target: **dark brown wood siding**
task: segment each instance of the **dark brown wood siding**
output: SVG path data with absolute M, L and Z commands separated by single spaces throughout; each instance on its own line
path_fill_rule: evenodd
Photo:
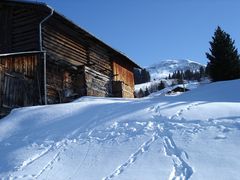
M 89 96 L 96 96 L 105 97 L 112 96 L 112 83 L 111 79 L 107 76 L 92 69 L 85 66 L 82 70 L 82 74 L 84 74 L 85 80 L 86 95 Z
M 47 61 L 47 76 L 48 98 L 48 103 L 66 102 L 73 96 L 77 97 L 89 95 L 90 96 L 111 96 L 112 82 L 111 80 L 112 76 L 112 64 L 111 57 L 107 49 L 96 43 L 91 40 L 91 37 L 85 37 L 87 35 L 68 24 L 70 23 L 64 20 L 57 14 L 55 14 L 49 18 L 47 22 L 43 24 L 43 47 L 46 51 L 48 56 Z M 69 98 L 65 97 L 67 93 L 70 97 Z
M 89 95 L 96 96 L 116 96 L 114 93 L 121 97 L 133 97 L 134 82 L 133 75 L 133 67 L 137 65 L 122 54 L 116 51 L 95 37 L 73 23 L 55 11 L 53 15 L 42 24 L 43 50 L 45 50 L 47 55 L 47 87 L 48 103 L 67 102 L 81 96 Z M 1 95 L 0 102 L 0 106 L 13 107 L 42 104 L 43 96 L 43 55 L 34 54 L 30 55 L 1 56 L 0 77 L 0 91 Z M 40 51 L 39 23 L 51 13 L 51 9 L 46 5 L 41 3 L 13 1 L 0 1 L 0 54 L 16 52 L 31 51 Z M 116 85 L 112 86 L 114 82 L 121 82 Z M 24 94 L 20 97 L 17 93 Z M 23 89 L 27 89 L 26 93 Z
M 9 51 L 10 49 L 11 51 L 11 34 L 12 16 L 12 8 L 5 8 L 7 7 L 0 4 L 0 53 L 4 53 Z
M 67 64 L 63 62 L 65 61 L 57 62 L 55 61 L 48 56 L 47 61 L 47 67 L 46 72 L 47 72 L 46 76 L 47 80 L 47 91 L 48 103 L 53 104 L 58 103 L 69 102 L 79 97 L 86 95 L 86 93 L 82 91 L 81 86 L 81 84 L 85 84 L 84 78 L 80 76 L 81 74 L 78 69 L 70 64 Z
M 0 14 L 1 12 L 0 21 L 0 53 L 22 52 L 24 51 L 39 50 L 39 24 L 45 13 L 41 11 L 34 6 L 26 5 L 21 5 L 12 3 L 8 3 L 0 2 Z
M 107 49 L 96 43 L 91 40 L 91 37 L 87 37 L 84 33 L 75 28 L 66 21 L 62 19 L 59 15 L 55 14 L 46 22 L 43 27 L 43 46 L 50 56 L 57 60 L 64 60 L 76 66 L 81 66 L 83 65 L 91 67 L 92 69 L 104 74 L 110 77 L 112 74 L 112 68 L 111 63 L 110 56 Z
M 38 50 L 39 48 L 39 26 L 40 18 L 38 12 L 36 9 L 28 7 L 23 7 L 19 8 L 17 7 L 13 7 L 12 22 L 12 32 L 11 30 L 12 36 L 11 34 L 12 40 L 12 52 L 18 52 L 25 51 Z
M 72 68 L 68 65 L 63 66 L 61 63 L 57 64 L 52 61 L 47 61 L 47 87 L 48 103 L 52 104 L 62 102 L 68 102 L 73 100 L 82 96 L 102 96 L 100 97 L 112 96 L 112 83 L 111 79 L 107 76 L 94 70 L 90 68 L 85 66 L 81 66 L 76 69 Z
M 41 100 L 43 95 L 43 86 L 42 82 L 43 80 L 43 76 L 41 68 L 41 60 L 40 55 L 33 54 L 31 55 L 24 55 L 0 57 L 0 80 L 1 84 L 0 89 L 0 107 L 8 108 L 10 109 L 16 107 L 30 106 L 33 105 L 42 104 Z
M 76 42 L 67 36 L 57 30 L 56 27 L 47 26 L 43 28 L 43 45 L 44 49 L 48 52 L 48 55 L 53 57 L 54 59 L 59 60 L 64 60 L 77 66 L 85 64 L 87 64 L 87 52 L 86 48 L 82 45 Z

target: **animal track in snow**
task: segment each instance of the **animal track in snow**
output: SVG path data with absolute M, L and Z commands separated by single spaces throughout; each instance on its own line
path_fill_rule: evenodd
M 66 151 L 66 146 L 70 144 L 71 143 L 75 143 L 78 141 L 75 139 L 64 139 L 62 140 L 57 142 L 49 145 L 41 152 L 32 156 L 24 161 L 22 162 L 20 166 L 16 167 L 16 170 L 12 173 L 19 171 L 19 170 L 23 170 L 34 163 L 39 159 L 46 155 L 51 151 L 55 151 L 56 150 L 57 152 L 52 158 L 51 160 L 46 163 L 46 164 L 38 173 L 34 174 L 30 174 L 18 176 L 9 175 L 7 179 L 36 179 L 42 175 L 42 174 L 48 170 L 50 170 L 53 168 L 53 164 L 56 162 L 61 160 L 60 155 L 62 152 Z M 45 146 L 42 143 L 41 145 L 37 145 L 41 147 L 41 148 Z
M 53 163 L 60 160 L 60 156 L 59 158 L 60 154 L 60 150 L 57 154 L 55 154 L 53 158 L 40 170 L 38 174 L 34 175 L 34 179 L 35 177 L 36 179 L 42 174 L 49 169 L 51 169 L 53 164 L 55 164 Z
M 225 119 L 215 119 L 213 118 L 205 121 L 195 120 L 187 120 L 183 118 L 184 112 L 190 110 L 198 105 L 198 103 L 193 103 L 179 110 L 168 119 L 168 118 L 161 116 L 161 108 L 159 107 L 153 108 L 153 119 L 146 121 L 137 121 L 115 122 L 107 125 L 96 127 L 90 131 L 81 132 L 79 131 L 74 132 L 73 136 L 77 136 L 80 138 L 71 142 L 83 140 L 81 143 L 94 141 L 101 143 L 108 142 L 109 140 L 118 142 L 119 139 L 129 140 L 132 138 L 138 137 L 143 135 L 147 136 L 151 136 L 151 138 L 140 146 L 135 152 L 131 152 L 131 155 L 108 176 L 102 178 L 105 180 L 109 180 L 114 178 L 125 172 L 129 167 L 134 165 L 137 160 L 145 153 L 147 153 L 152 144 L 158 139 L 163 141 L 163 147 L 166 156 L 170 157 L 172 161 L 172 171 L 169 177 L 170 180 L 181 179 L 189 179 L 193 173 L 193 169 L 188 162 L 188 154 L 179 148 L 175 143 L 171 133 L 172 130 L 178 129 L 183 133 L 187 135 L 190 134 L 194 134 L 211 127 L 219 128 L 220 134 L 224 134 L 215 137 L 216 140 L 223 140 L 226 138 L 225 133 L 236 127 L 232 122 L 230 123 Z M 17 179 L 24 178 L 34 179 L 38 177 L 40 178 L 48 171 L 54 168 L 55 163 L 61 158 L 61 154 L 64 150 L 64 149 L 71 141 L 67 139 L 53 144 L 45 149 L 41 152 L 27 159 L 20 165 L 18 170 L 21 170 L 29 166 L 49 152 L 53 150 L 55 153 L 49 162 L 46 163 L 40 171 L 33 175 L 26 175 L 15 177 L 8 177 Z M 239 129 L 240 127 L 240 122 L 236 121 L 235 123 L 239 123 Z M 84 160 L 88 154 L 87 150 Z
M 189 111 L 190 109 L 199 105 L 201 103 L 191 103 L 190 105 L 186 106 L 186 107 L 179 110 L 172 116 L 169 117 L 169 120 L 180 119 L 179 116 L 180 118 L 185 111 Z
M 26 167 L 33 163 L 34 162 L 38 159 L 40 158 L 49 152 L 52 148 L 52 146 L 50 146 L 48 147 L 38 154 L 33 155 L 33 156 L 26 160 L 17 168 L 16 169 L 22 170 Z
M 106 177 L 102 178 L 102 180 L 110 180 L 115 177 L 118 176 L 126 170 L 124 169 L 127 169 L 130 165 L 134 164 L 134 163 L 139 157 L 140 156 L 144 154 L 146 152 L 147 152 L 153 142 L 154 143 L 159 137 L 159 135 L 156 131 L 149 140 L 145 142 L 140 146 L 136 152 L 131 155 L 130 156 L 128 160 L 117 168 L 116 169 L 113 173 Z
M 193 173 L 193 169 L 186 163 L 182 157 L 182 155 L 183 153 L 188 160 L 188 156 L 186 152 L 182 153 L 184 152 L 178 148 L 174 142 L 171 136 L 165 136 L 163 137 L 164 143 L 164 147 L 166 155 L 172 157 L 173 165 L 173 169 L 170 175 L 169 179 L 172 180 L 185 180 L 190 178 L 190 177 Z

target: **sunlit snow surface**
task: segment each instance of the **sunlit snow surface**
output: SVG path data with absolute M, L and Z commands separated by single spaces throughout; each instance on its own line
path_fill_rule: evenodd
M 229 180 L 240 179 L 240 98 L 239 92 L 240 86 L 240 80 L 201 85 L 197 88 L 177 96 L 165 96 L 163 91 L 142 99 L 124 99 L 104 98 L 84 97 L 72 103 L 24 108 L 15 110 L 8 116 L 0 121 L 0 179 L 50 179 L 65 180 L 70 179 L 75 180 L 108 180 L 112 179 L 129 180 L 146 180 L 173 179 L 177 180 L 192 179 L 202 180 L 223 179 Z

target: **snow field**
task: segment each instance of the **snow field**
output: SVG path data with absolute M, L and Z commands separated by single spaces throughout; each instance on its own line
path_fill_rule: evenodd
M 177 96 L 166 96 L 162 94 L 140 99 L 124 99 L 84 97 L 72 103 L 24 108 L 15 110 L 7 117 L 0 121 L 0 178 L 5 179 L 60 179 L 108 180 L 113 179 L 130 180 L 165 179 L 174 180 L 197 179 L 238 179 L 240 164 L 239 142 L 240 132 L 240 97 L 236 89 L 240 89 L 240 80 L 222 82 L 205 85 L 193 90 Z

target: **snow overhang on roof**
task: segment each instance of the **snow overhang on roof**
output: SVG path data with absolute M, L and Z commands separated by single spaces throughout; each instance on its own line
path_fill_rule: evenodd
M 123 57 L 132 64 L 135 68 L 139 68 L 142 69 L 141 67 L 132 60 L 126 55 L 120 51 L 117 50 L 108 45 L 98 38 L 92 34 L 88 32 L 72 21 L 62 14 L 54 10 L 54 13 L 60 16 L 66 20 L 78 29 L 88 36 L 93 38 L 107 48 L 112 51 Z M 36 1 L 20 0 L 7 0 L 4 2 L 11 2 L 25 4 L 34 5 L 38 5 L 43 6 L 49 9 L 49 10 L 54 9 L 45 3 Z

